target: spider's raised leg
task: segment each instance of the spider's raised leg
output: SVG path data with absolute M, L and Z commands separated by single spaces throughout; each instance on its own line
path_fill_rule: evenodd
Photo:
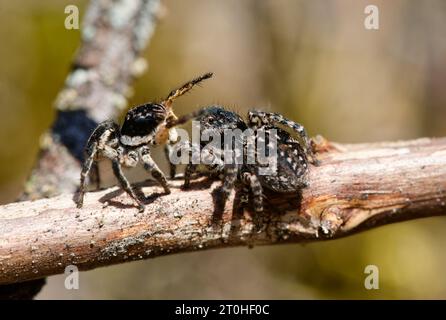
M 186 83 L 182 86 L 181 87 L 170 92 L 170 93 L 166 99 L 161 103 L 165 104 L 168 108 L 170 108 L 174 100 L 184 94 L 191 90 L 194 86 L 198 84 L 204 80 L 211 78 L 213 75 L 213 73 L 206 73 Z
M 292 129 L 300 138 L 304 143 L 304 148 L 306 153 L 309 157 L 314 165 L 318 165 L 319 163 L 313 151 L 310 138 L 309 138 L 305 129 L 302 125 L 298 123 L 288 119 L 277 113 L 273 113 L 258 111 L 250 111 L 248 114 L 249 121 L 252 126 L 258 126 L 261 124 L 279 124 Z
M 120 184 L 120 185 L 127 193 L 129 195 L 133 198 L 138 205 L 139 210 L 140 212 L 144 211 L 144 206 L 135 193 L 130 183 L 124 175 L 122 171 L 121 166 L 118 160 L 116 159 L 112 161 L 112 166 L 114 174 L 118 180 Z
M 146 147 L 141 148 L 140 152 L 142 161 L 144 165 L 145 170 L 151 173 L 151 174 L 161 185 L 163 187 L 166 194 L 170 194 L 171 192 L 167 182 L 167 180 L 165 176 L 161 170 L 158 167 L 152 158 L 150 154 L 150 150 L 149 147 L 145 146 Z
M 248 172 L 243 173 L 243 179 L 244 183 L 248 185 L 250 188 L 253 195 L 253 200 L 254 210 L 257 214 L 263 212 L 263 190 L 261 184 L 256 175 Z
M 80 177 L 80 185 L 76 203 L 78 208 L 82 208 L 84 195 L 87 187 L 87 178 L 93 165 L 95 162 L 95 158 L 98 153 L 104 152 L 104 155 L 112 159 L 116 158 L 117 154 L 115 150 L 110 148 L 110 145 L 118 144 L 117 137 L 119 133 L 119 128 L 117 124 L 112 121 L 106 121 L 99 124 L 91 134 L 87 142 L 85 150 L 85 160 L 82 166 L 82 169 Z

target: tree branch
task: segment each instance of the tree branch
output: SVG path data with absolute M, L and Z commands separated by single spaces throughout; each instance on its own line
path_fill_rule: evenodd
M 179 188 L 181 181 L 172 181 L 173 191 L 170 195 L 148 197 L 146 211 L 139 214 L 132 201 L 126 194 L 115 188 L 87 194 L 83 209 L 76 209 L 70 193 L 53 198 L 9 204 L 0 207 L 0 283 L 5 284 L 34 279 L 63 272 L 66 265 L 75 264 L 82 270 L 173 253 L 205 249 L 248 245 L 248 246 L 323 240 L 337 238 L 370 228 L 398 221 L 446 214 L 446 138 L 384 143 L 350 145 L 330 143 L 320 138 L 315 145 L 322 163 L 320 167 L 312 167 L 309 176 L 309 185 L 300 196 L 269 193 L 265 214 L 258 218 L 247 210 L 240 209 L 236 195 L 231 197 L 221 215 L 215 212 L 214 201 L 210 191 L 220 183 L 202 179 L 192 185 L 192 190 L 184 191 Z M 142 189 L 146 195 L 163 191 L 159 186 L 147 186 Z M 254 227 L 259 227 L 261 232 L 255 232 Z

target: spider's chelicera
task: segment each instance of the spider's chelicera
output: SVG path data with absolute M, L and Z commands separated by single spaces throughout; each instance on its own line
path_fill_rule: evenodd
M 309 163 L 318 164 L 312 149 L 311 142 L 303 126 L 276 113 L 271 113 L 260 111 L 250 111 L 246 122 L 237 114 L 218 106 L 213 106 L 201 110 L 196 118 L 199 122 L 201 140 L 197 143 L 188 146 L 191 154 L 198 148 L 200 153 L 200 165 L 193 161 L 193 154 L 189 159 L 185 172 L 184 188 L 189 187 L 192 175 L 197 172 L 203 172 L 215 176 L 221 176 L 223 180 L 220 196 L 221 206 L 225 204 L 226 200 L 237 181 L 241 181 L 246 187 L 250 188 L 253 195 L 254 211 L 263 212 L 263 188 L 282 193 L 290 193 L 297 192 L 308 185 L 306 177 Z M 208 142 L 203 136 L 222 137 L 217 144 Z M 232 153 L 233 159 L 228 160 L 227 155 L 228 146 Z M 274 171 L 265 171 L 273 161 L 274 163 Z M 276 148 L 257 148 L 261 146 L 270 146 L 274 142 Z M 227 138 L 230 133 L 235 131 L 240 132 Z M 241 153 L 242 161 L 236 161 Z M 267 150 L 276 150 L 275 155 Z M 235 150 L 235 146 L 241 146 L 240 150 Z M 259 161 L 264 158 L 268 161 Z M 288 133 L 287 129 L 293 131 Z M 255 149 L 250 148 L 255 145 Z
M 87 182 L 87 178 L 93 163 L 103 156 L 111 160 L 114 174 L 118 180 L 120 185 L 134 200 L 138 205 L 140 211 L 144 211 L 144 205 L 135 193 L 131 185 L 122 172 L 122 166 L 133 167 L 141 160 L 145 169 L 161 184 L 166 194 L 171 192 L 164 175 L 153 160 L 150 154 L 150 145 L 165 145 L 168 155 L 172 150 L 172 144 L 176 142 L 177 135 L 174 127 L 189 120 L 187 116 L 179 118 L 176 117 L 172 109 L 172 104 L 175 99 L 187 92 L 200 82 L 211 77 L 213 73 L 208 73 L 188 82 L 178 89 L 172 91 L 167 98 L 158 103 L 149 103 L 132 108 L 128 112 L 121 128 L 111 120 L 100 123 L 92 133 L 86 145 L 86 156 L 81 173 L 79 194 L 76 200 L 78 208 L 82 207 Z M 175 167 L 171 165 L 171 176 L 175 176 Z

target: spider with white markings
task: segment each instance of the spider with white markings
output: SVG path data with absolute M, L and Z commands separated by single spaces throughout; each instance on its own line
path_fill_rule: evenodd
M 178 89 L 174 90 L 162 101 L 158 103 L 148 103 L 130 109 L 127 113 L 123 124 L 121 128 L 111 120 L 100 123 L 92 133 L 85 148 L 86 157 L 81 171 L 79 192 L 76 201 L 78 209 L 82 207 L 84 195 L 87 185 L 87 178 L 93 163 L 101 157 L 111 159 L 113 172 L 122 188 L 131 196 L 138 205 L 140 211 L 144 211 L 144 205 L 135 193 L 131 185 L 122 172 L 122 166 L 134 168 L 141 159 L 146 170 L 161 184 L 166 194 L 171 193 L 165 176 L 153 160 L 150 154 L 150 145 L 165 145 L 166 154 L 172 153 L 172 144 L 176 142 L 178 137 L 174 127 L 188 121 L 189 116 L 178 118 L 174 113 L 172 107 L 173 101 L 190 90 L 201 81 L 212 77 L 212 73 L 207 73 L 188 82 Z M 175 168 L 172 164 L 170 172 L 171 176 L 175 176 Z
M 246 156 L 248 152 L 247 140 L 243 140 L 243 160 L 241 164 L 233 160 L 231 164 L 225 164 L 220 157 L 224 149 L 223 139 L 220 147 L 204 148 L 209 142 L 200 140 L 201 159 L 207 158 L 207 164 L 194 164 L 190 161 L 185 170 L 184 183 L 184 189 L 189 187 L 191 178 L 194 173 L 203 173 L 220 176 L 224 181 L 220 189 L 220 203 L 223 207 L 230 193 L 234 189 L 236 181 L 240 181 L 243 185 L 252 190 L 254 210 L 257 214 L 263 211 L 263 189 L 268 189 L 280 193 L 295 193 L 307 186 L 308 162 L 318 166 L 318 161 L 314 155 L 310 140 L 303 126 L 285 118 L 281 114 L 258 111 L 249 111 L 247 123 L 236 113 L 219 106 L 213 106 L 201 110 L 196 118 L 200 124 L 200 134 L 208 130 L 222 136 L 229 131 L 238 129 L 242 131 L 252 129 L 256 147 L 257 141 L 268 138 L 269 133 L 274 128 L 277 150 L 275 170 L 270 174 L 261 174 L 260 169 L 266 167 L 265 163 L 259 163 L 258 158 L 260 151 L 256 148 L 255 153 L 255 162 L 248 163 Z M 232 147 L 237 144 L 230 143 Z M 291 133 L 286 130 L 291 128 Z

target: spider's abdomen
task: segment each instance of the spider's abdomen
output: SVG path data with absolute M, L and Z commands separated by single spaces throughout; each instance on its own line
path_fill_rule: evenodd
M 288 148 L 283 148 L 286 150 L 278 150 L 279 155 L 277 159 L 277 167 L 275 173 L 264 175 L 257 175 L 263 187 L 267 188 L 276 192 L 280 192 L 284 193 L 291 192 L 295 192 L 306 186 L 304 179 L 307 171 L 307 164 L 306 159 L 295 150 Z
M 270 174 L 258 174 L 259 181 L 261 182 L 262 186 L 276 192 L 280 192 L 285 193 L 298 191 L 307 185 L 305 179 L 308 168 L 308 161 L 304 150 L 298 141 L 294 139 L 286 132 L 278 128 L 274 128 L 278 132 L 277 140 L 276 170 Z

